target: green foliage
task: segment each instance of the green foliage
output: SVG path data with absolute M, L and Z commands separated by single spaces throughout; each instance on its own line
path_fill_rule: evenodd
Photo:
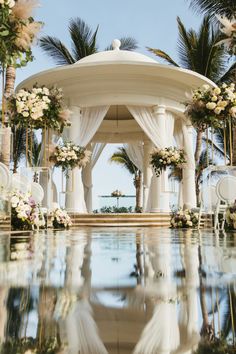
M 48 338 L 41 343 L 40 343 L 35 339 L 31 337 L 27 337 L 27 338 L 16 339 L 12 338 L 9 339 L 0 345 L 0 354 L 24 354 L 28 351 L 35 354 L 57 354 L 60 348 L 56 337 L 52 337 Z
M 110 207 L 105 206 L 100 209 L 101 214 L 102 213 L 132 213 L 132 211 L 133 211 L 131 206 L 129 207 L 114 207 L 116 206 Z
M 212 16 L 216 16 L 214 14 L 225 15 L 229 18 L 233 17 L 235 15 L 236 11 L 236 1 L 234 0 L 190 0 L 190 6 L 194 9 L 201 13 L 206 13 Z
M 75 63 L 79 60 L 89 55 L 96 53 L 98 50 L 97 40 L 98 26 L 94 32 L 81 18 L 76 17 L 76 18 L 70 20 L 69 25 L 69 33 L 71 41 L 71 50 L 66 47 L 58 38 L 50 36 L 45 36 L 41 38 L 39 42 L 40 46 L 46 54 L 50 56 L 57 65 L 66 65 Z M 134 38 L 130 37 L 121 37 L 121 49 L 126 50 L 135 50 L 137 47 L 137 42 Z M 105 49 L 110 51 L 111 47 L 110 46 Z
M 199 345 L 197 350 L 193 353 L 196 354 L 235 354 L 236 350 L 236 347 L 231 344 L 227 343 L 227 341 L 223 338 L 216 338 L 213 342 L 205 341 L 206 340 L 201 341 Z
M 222 35 L 218 27 L 211 23 L 209 16 L 205 16 L 198 31 L 191 28 L 188 31 L 178 16 L 177 20 L 179 35 L 177 50 L 179 58 L 180 65 L 173 60 L 169 55 L 160 49 L 147 48 L 153 53 L 166 61 L 170 64 L 176 66 L 180 66 L 184 68 L 192 70 L 201 74 L 216 82 L 221 81 L 223 76 L 227 77 L 227 81 L 234 80 L 235 76 L 235 63 L 227 70 L 228 66 L 227 55 L 222 47 L 215 45 L 222 39 Z

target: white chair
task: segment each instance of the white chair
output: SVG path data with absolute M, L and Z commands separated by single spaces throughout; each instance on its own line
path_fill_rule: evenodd
M 216 187 L 212 185 L 208 186 L 201 189 L 200 194 L 200 203 L 199 214 L 198 225 L 198 229 L 200 229 L 200 228 L 202 213 L 204 209 L 208 211 L 206 212 L 209 214 L 213 214 L 215 211 L 217 205 L 218 199 L 216 193 Z
M 216 230 L 220 228 L 219 221 L 219 213 L 223 213 L 223 218 L 221 226 L 221 230 L 225 229 L 224 228 L 226 212 L 226 208 L 233 202 L 236 200 L 236 177 L 232 176 L 225 176 L 219 180 L 216 186 L 216 193 L 218 200 L 216 207 L 214 221 L 214 229 Z M 220 204 L 223 202 L 225 204 Z

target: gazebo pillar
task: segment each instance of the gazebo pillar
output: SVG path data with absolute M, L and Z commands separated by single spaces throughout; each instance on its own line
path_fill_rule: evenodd
M 159 177 L 155 177 L 155 173 L 153 174 L 153 178 L 151 196 L 151 212 L 169 211 L 169 194 L 166 192 L 169 190 L 168 185 L 168 171 L 163 171 Z M 168 139 L 165 139 L 166 135 L 166 127 L 165 122 L 166 108 L 163 104 L 158 106 L 154 107 L 154 113 L 156 117 L 157 123 L 160 131 L 160 135 L 162 136 L 164 141 Z
M 146 212 L 150 211 L 150 207 L 148 202 L 149 200 L 150 191 L 151 181 L 153 173 L 152 170 L 150 163 L 150 156 L 152 148 L 152 144 L 150 140 L 145 140 L 144 142 L 143 149 L 144 153 L 143 164 L 143 211 Z
M 84 191 L 85 201 L 88 213 L 92 213 L 93 212 L 92 199 L 92 190 L 93 186 L 92 181 L 92 165 L 91 158 L 90 160 L 82 171 L 82 179 L 84 187 Z M 87 145 L 87 149 L 91 151 L 92 149 L 91 145 L 90 143 L 88 147 Z
M 183 179 L 182 183 L 183 193 L 183 206 L 184 206 L 188 208 L 192 208 L 196 207 L 196 195 L 195 174 L 195 168 L 191 168 L 187 163 L 187 165 L 183 170 Z M 191 146 L 187 147 L 190 148 L 192 149 L 192 156 L 194 156 L 193 147 L 193 130 L 192 126 L 187 126 L 187 129 L 190 140 L 192 142 Z
M 66 197 L 65 204 L 66 210 L 71 211 L 69 212 L 87 213 L 87 211 L 84 199 L 84 190 L 82 180 L 82 175 L 81 177 L 82 172 L 81 168 L 76 167 L 71 171 L 69 171 L 68 176 L 66 183 Z M 80 130 L 80 120 L 77 118 L 80 113 L 80 107 L 73 107 L 72 111 L 73 110 L 74 114 L 72 114 L 70 119 L 71 121 L 71 126 L 66 129 L 64 137 L 65 139 L 72 142 L 76 144 L 77 142 L 78 131 Z

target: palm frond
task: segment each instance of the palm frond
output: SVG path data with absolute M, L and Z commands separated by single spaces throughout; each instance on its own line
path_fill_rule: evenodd
M 44 53 L 50 56 L 54 61 L 57 65 L 66 65 L 75 63 L 76 61 L 70 53 L 68 49 L 66 47 L 60 40 L 55 37 L 48 36 L 40 37 L 39 44 Z
M 174 66 L 179 67 L 179 65 L 165 52 L 159 49 L 155 49 L 153 48 L 147 47 L 148 50 L 157 56 L 165 60 L 166 61 L 170 64 Z
M 121 43 L 120 49 L 123 50 L 132 51 L 137 49 L 138 47 L 138 43 L 136 39 L 132 37 L 123 37 L 119 39 Z M 112 44 L 105 48 L 105 51 L 112 50 L 113 48 Z
M 72 40 L 72 50 L 75 61 L 77 61 L 89 55 L 93 54 L 97 52 L 97 48 L 96 44 L 97 40 L 98 25 L 94 33 L 92 30 L 83 20 L 77 17 L 78 18 L 71 19 L 69 23 L 69 30 L 70 36 Z
M 215 14 L 224 15 L 225 15 L 229 18 L 233 17 L 236 12 L 236 4 L 235 0 L 190 0 L 190 7 L 191 7 L 196 11 L 200 13 L 208 14 L 211 16 L 215 16 Z
M 196 63 L 195 56 L 194 56 L 197 38 L 196 32 L 192 30 L 188 31 L 186 29 L 179 17 L 177 17 L 179 36 L 177 44 L 177 49 L 181 64 L 184 68 L 196 71 Z
M 135 166 L 128 156 L 127 152 L 126 152 L 125 148 L 121 147 L 114 153 L 113 154 L 109 160 L 111 162 L 117 163 L 118 164 L 127 169 L 130 174 L 135 175 L 138 171 L 137 167 Z
M 235 82 L 236 74 L 236 62 L 232 64 L 229 68 L 221 77 L 217 83 L 218 84 L 220 84 L 224 82 L 228 83 L 233 82 Z
M 16 172 L 18 166 L 21 159 L 25 155 L 26 149 L 26 129 L 23 127 L 14 127 L 12 128 L 13 138 L 13 166 L 14 172 Z

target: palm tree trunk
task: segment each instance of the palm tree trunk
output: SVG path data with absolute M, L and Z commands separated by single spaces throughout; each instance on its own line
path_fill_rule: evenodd
M 10 127 L 3 127 L 4 131 L 4 133 L 2 139 L 2 143 L 1 150 L 2 148 L 1 155 L 2 161 L 5 165 L 9 167 L 10 163 L 10 158 L 11 138 L 11 131 Z M 13 93 L 14 89 L 15 82 L 16 72 L 15 68 L 13 66 L 9 66 L 6 70 L 6 78 L 4 91 L 6 99 Z
M 203 132 L 201 131 L 197 131 L 196 143 L 195 156 L 195 162 L 198 162 L 199 161 L 200 153 L 201 155 L 202 144 L 202 140 Z
M 136 176 L 135 175 L 135 180 L 136 196 L 136 204 L 135 211 L 140 211 L 141 209 L 141 195 L 142 179 L 142 174 L 140 170 L 139 170 Z
M 233 161 L 233 166 L 236 166 L 236 127 L 234 124 L 232 131 L 233 129 L 233 157 L 232 161 L 233 159 L 232 163 Z

